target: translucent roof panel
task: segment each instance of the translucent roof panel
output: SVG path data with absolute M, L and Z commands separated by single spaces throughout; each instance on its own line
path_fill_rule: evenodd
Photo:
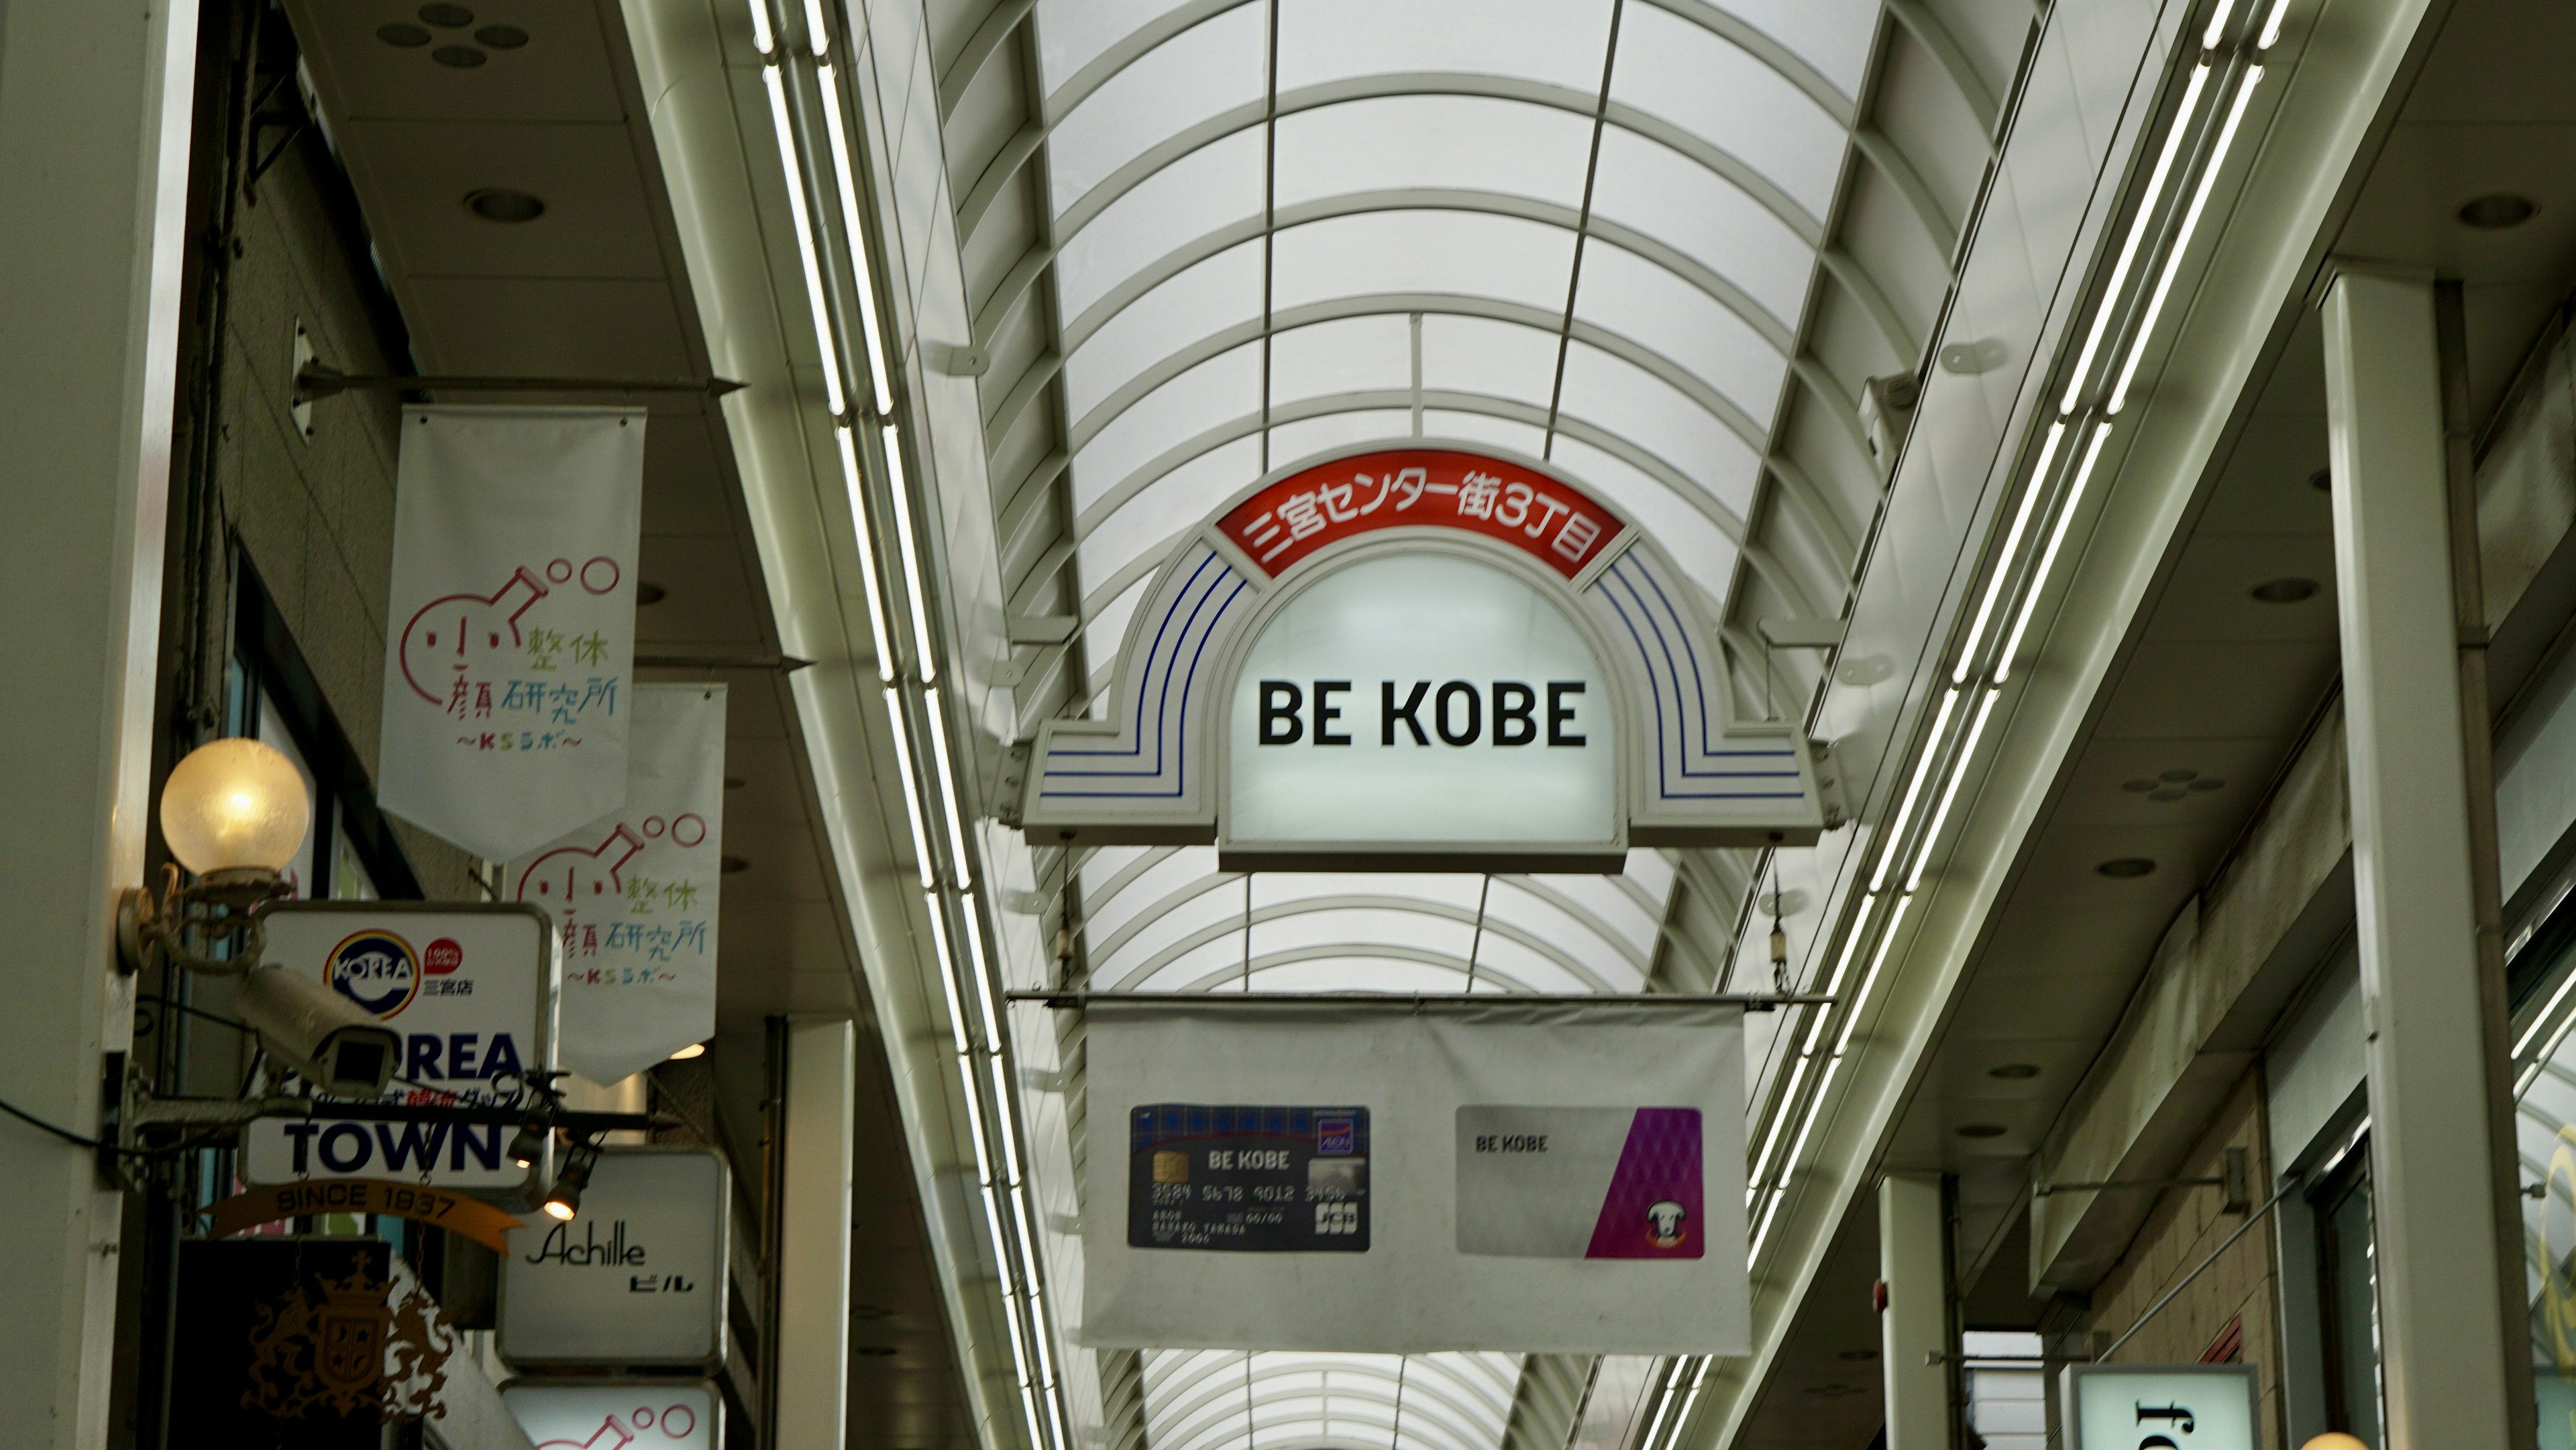
M 1088 692 L 1077 708 L 1100 710 L 1125 630 L 1170 546 L 1262 474 L 1336 447 L 1422 436 L 1461 439 L 1548 460 L 1626 512 L 1705 591 L 1727 587 L 1757 488 L 1878 16 L 1875 0 L 1036 0 L 1073 549 Z M 1617 876 L 1222 873 L 1208 848 L 1095 849 L 1077 865 L 1085 961 L 1101 990 L 1636 993 L 1651 982 L 1675 881 L 1670 859 L 1641 850 Z M 1143 1357 L 1146 1450 L 1499 1450 L 1520 1369 L 1517 1356 L 1313 1354 L 1153 1351 Z

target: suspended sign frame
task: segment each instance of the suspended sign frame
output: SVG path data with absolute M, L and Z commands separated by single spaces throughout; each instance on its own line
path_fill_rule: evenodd
M 1812 749 L 1790 723 L 1735 720 L 1724 658 L 1687 577 L 1631 520 L 1549 465 L 1478 444 L 1410 439 L 1338 450 L 1280 468 L 1234 498 L 1174 547 L 1126 630 L 1107 718 L 1046 721 L 1030 750 L 1019 823 L 1036 844 L 1217 844 L 1221 869 L 1617 870 L 1630 847 L 1810 845 L 1825 826 Z M 1338 661 L 1322 678 L 1269 678 L 1246 671 L 1278 659 Z

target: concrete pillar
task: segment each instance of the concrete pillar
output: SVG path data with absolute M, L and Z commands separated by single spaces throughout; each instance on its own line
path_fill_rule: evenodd
M 104 1052 L 128 1046 L 132 995 L 114 969 L 113 916 L 118 890 L 142 884 L 197 5 L 180 0 L 146 5 L 0 4 L 0 521 L 0 737 L 9 763 L 0 822 L 0 914 L 10 941 L 0 968 L 0 1099 L 73 1132 L 96 1132 Z M 0 1121 L 0 1440 L 50 1450 L 100 1446 L 106 1434 L 120 1207 L 84 1150 L 10 1118 Z
M 1878 1197 L 1882 1280 L 1886 1287 L 1886 1304 L 1880 1315 L 1887 1450 L 1951 1450 L 1950 1367 L 1930 1357 L 1949 1352 L 1946 1253 L 1942 1182 L 1937 1174 L 1891 1174 L 1881 1180 Z
M 851 1021 L 798 1021 L 789 1027 L 777 1345 L 767 1372 L 776 1377 L 776 1433 L 768 1443 L 780 1450 L 842 1450 L 847 1417 L 856 1047 Z
M 2509 1444 L 2510 1415 L 2502 1267 L 2521 1255 L 2498 1244 L 2489 1054 L 2491 1034 L 2479 980 L 2433 283 L 2349 272 L 2334 281 L 2324 303 L 2332 487 L 2371 1139 L 2370 1147 L 2387 1450 Z

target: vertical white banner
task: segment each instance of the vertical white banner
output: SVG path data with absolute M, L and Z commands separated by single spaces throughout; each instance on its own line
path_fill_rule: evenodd
M 646 411 L 637 408 L 415 407 L 403 410 L 378 790 L 380 805 L 487 859 L 506 860 L 618 807 L 626 787 L 638 536 Z
M 596 1082 L 615 1082 L 712 1035 L 714 1027 L 727 687 L 720 684 L 653 684 L 634 687 L 625 805 L 506 866 L 506 889 L 514 899 L 543 908 L 554 920 L 563 944 L 564 979 L 559 1064 Z

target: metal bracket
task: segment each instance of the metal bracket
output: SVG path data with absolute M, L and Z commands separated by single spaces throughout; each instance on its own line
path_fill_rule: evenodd
M 1852 817 L 1842 786 L 1842 774 L 1831 743 L 1811 738 L 1806 742 L 1811 756 L 1823 826 L 1826 831 L 1836 830 Z
M 2045 1198 L 2058 1193 L 2135 1190 L 2159 1191 L 2178 1187 L 2216 1187 L 2223 1190 L 2222 1211 L 2233 1215 L 2251 1211 L 2250 1151 L 2239 1146 L 2223 1149 L 2223 1176 L 2215 1177 L 2117 1180 L 2035 1184 L 2034 1198 Z
M 727 379 L 626 379 L 468 375 L 426 375 L 414 376 L 346 374 L 317 361 L 300 364 L 294 380 L 293 398 L 300 403 L 353 391 L 400 392 L 424 390 L 450 390 L 474 392 L 542 392 L 546 393 L 693 394 L 717 399 L 745 387 L 743 383 Z
M 1022 741 L 1010 744 L 1001 751 L 996 763 L 996 779 L 991 799 L 994 804 L 996 819 L 1005 827 L 1018 830 L 1022 823 L 1022 806 L 1026 779 L 1033 752 L 1032 742 Z

